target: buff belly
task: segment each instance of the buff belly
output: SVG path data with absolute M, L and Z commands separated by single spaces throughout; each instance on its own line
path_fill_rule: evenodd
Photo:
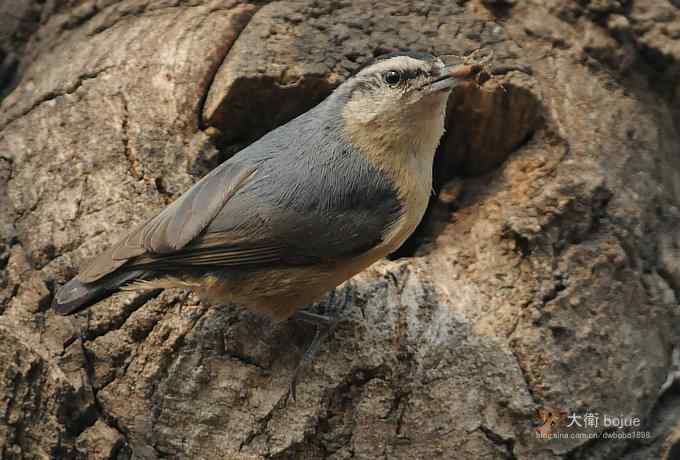
M 294 267 L 253 270 L 226 271 L 204 276 L 194 284 L 194 289 L 203 300 L 213 305 L 232 303 L 277 320 L 284 320 L 300 309 L 322 299 L 324 295 L 372 263 L 367 261 L 363 266 L 350 263 L 344 263 L 333 266 Z

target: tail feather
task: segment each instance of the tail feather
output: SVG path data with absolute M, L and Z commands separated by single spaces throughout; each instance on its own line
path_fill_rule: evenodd
M 117 274 L 115 273 L 91 283 L 83 283 L 76 277 L 72 279 L 58 290 L 52 303 L 52 307 L 57 314 L 64 315 L 72 314 L 82 310 L 113 293 L 119 290 L 125 284 L 131 281 L 141 279 L 144 275 L 144 271 L 138 269 L 137 271 L 127 272 Z

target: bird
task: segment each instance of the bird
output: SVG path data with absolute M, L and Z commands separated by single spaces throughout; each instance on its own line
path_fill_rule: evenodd
M 444 130 L 447 101 L 453 89 L 469 81 L 478 69 L 469 65 L 447 65 L 433 54 L 418 52 L 400 52 L 379 56 L 338 86 L 325 100 L 236 153 L 193 185 L 175 201 L 81 267 L 79 273 L 56 292 L 51 306 L 57 314 L 68 315 L 82 310 L 121 289 L 138 288 L 150 289 L 189 288 L 210 305 L 234 304 L 278 321 L 290 318 L 378 260 L 395 251 L 413 233 L 425 213 L 431 193 L 434 156 Z M 306 319 L 323 320 L 322 315 L 308 314 Z

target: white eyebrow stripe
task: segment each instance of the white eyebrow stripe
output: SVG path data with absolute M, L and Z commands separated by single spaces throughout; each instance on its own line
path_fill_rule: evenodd
M 376 63 L 360 71 L 358 75 L 364 75 L 395 69 L 408 69 L 416 67 L 419 68 L 423 68 L 422 61 L 406 56 L 396 56 Z

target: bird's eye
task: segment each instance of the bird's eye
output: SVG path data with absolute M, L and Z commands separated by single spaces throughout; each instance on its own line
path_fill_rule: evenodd
M 394 70 L 390 70 L 390 71 L 385 72 L 383 76 L 384 81 L 389 85 L 394 85 L 398 84 L 401 80 L 401 76 L 400 72 Z

